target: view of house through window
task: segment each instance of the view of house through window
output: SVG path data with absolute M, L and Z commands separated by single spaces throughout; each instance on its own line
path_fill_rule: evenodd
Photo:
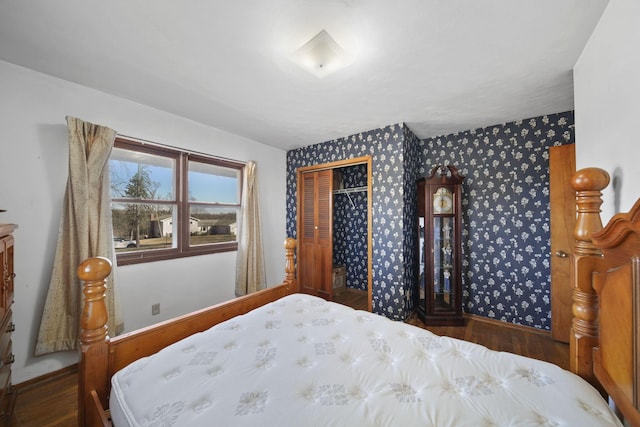
M 237 220 L 239 216 L 242 175 L 242 163 L 118 138 L 112 151 L 109 164 L 112 199 L 114 242 L 119 264 L 134 263 L 237 249 Z

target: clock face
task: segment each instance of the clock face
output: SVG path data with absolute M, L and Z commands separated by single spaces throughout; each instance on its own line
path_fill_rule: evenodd
M 434 193 L 433 200 L 434 213 L 439 214 L 448 213 L 452 213 L 453 209 L 453 199 L 450 191 L 446 187 L 441 187 Z

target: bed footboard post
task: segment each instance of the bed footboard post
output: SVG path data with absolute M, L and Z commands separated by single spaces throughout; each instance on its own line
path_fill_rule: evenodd
M 102 425 L 92 394 L 94 390 L 103 408 L 107 408 L 108 372 L 108 330 L 107 325 L 108 315 L 105 301 L 106 279 L 111 272 L 112 265 L 109 259 L 101 257 L 87 259 L 81 263 L 77 270 L 77 275 L 83 283 L 84 304 L 80 324 L 80 352 L 78 394 L 78 426 L 89 426 Z
M 603 229 L 600 213 L 600 207 L 602 203 L 601 192 L 609 183 L 610 178 L 607 172 L 598 168 L 585 168 L 576 172 L 572 179 L 572 185 L 576 192 L 576 221 L 574 235 L 576 242 L 573 257 L 574 262 L 570 280 L 572 288 L 573 306 L 572 305 L 573 318 L 570 339 L 570 370 L 584 378 L 594 385 L 598 385 L 593 372 L 593 348 L 598 345 L 598 300 L 597 295 L 592 285 L 592 276 L 602 258 L 602 252 L 591 242 L 591 235 Z
M 285 239 L 285 277 L 284 282 L 288 284 L 288 292 L 293 293 L 298 292 L 297 282 L 295 272 L 295 263 L 294 258 L 296 246 L 296 240 L 289 237 Z

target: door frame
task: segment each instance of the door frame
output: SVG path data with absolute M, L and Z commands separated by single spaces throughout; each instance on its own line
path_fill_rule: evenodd
M 367 166 L 367 258 L 367 289 L 368 299 L 367 303 L 368 311 L 372 311 L 372 242 L 372 156 L 369 155 L 322 164 L 301 167 L 296 170 L 296 183 L 297 187 L 301 181 L 301 174 L 329 169 L 333 169 L 364 164 Z M 296 216 L 296 235 L 301 236 L 301 212 L 299 196 L 299 186 L 296 195 L 296 205 L 297 209 Z M 331 203 L 333 206 L 333 194 L 331 194 Z

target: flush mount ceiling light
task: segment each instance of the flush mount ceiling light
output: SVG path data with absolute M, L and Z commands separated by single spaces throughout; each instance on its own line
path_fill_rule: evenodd
M 320 78 L 324 77 L 348 65 L 348 56 L 342 47 L 323 29 L 314 37 L 294 52 L 294 61 L 301 67 Z

